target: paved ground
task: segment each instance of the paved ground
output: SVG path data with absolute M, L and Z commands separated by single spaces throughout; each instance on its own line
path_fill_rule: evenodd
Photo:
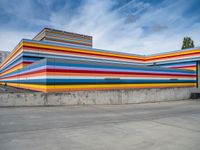
M 77 106 L 55 107 L 29 107 L 7 108 L 0 108 L 0 150 L 68 150 L 72 149 L 91 150 L 132 150 L 136 149 L 165 150 L 200 150 L 200 101 L 183 101 L 181 102 L 169 102 L 146 104 L 120 105 L 99 106 Z

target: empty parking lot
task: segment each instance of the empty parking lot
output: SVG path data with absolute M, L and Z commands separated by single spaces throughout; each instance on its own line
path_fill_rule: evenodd
M 0 107 L 0 150 L 42 150 L 46 149 L 51 150 L 73 149 L 92 150 L 96 149 L 101 150 L 108 150 L 112 149 L 119 150 L 125 149 L 129 150 L 138 149 L 160 149 L 191 150 L 199 149 L 200 145 L 200 101 L 189 101 L 164 102 L 162 103 L 136 104 L 128 105 L 96 105 L 56 107 Z

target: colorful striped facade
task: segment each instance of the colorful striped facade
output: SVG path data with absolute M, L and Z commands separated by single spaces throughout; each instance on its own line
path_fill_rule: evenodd
M 31 40 L 23 39 L 16 47 L 7 59 L 0 65 L 0 82 L 11 86 L 45 92 L 59 92 L 75 90 L 104 90 L 121 89 L 144 88 L 156 88 L 179 87 L 195 87 L 197 82 L 196 77 L 196 64 L 200 56 L 200 49 L 198 48 L 182 50 L 154 55 L 146 56 L 102 50 L 92 48 L 92 37 L 68 32 L 45 28 Z

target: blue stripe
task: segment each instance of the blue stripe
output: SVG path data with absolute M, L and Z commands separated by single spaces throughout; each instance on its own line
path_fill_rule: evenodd
M 163 80 L 158 80 L 142 79 L 30 79 L 26 80 L 22 80 L 12 81 L 8 81 L 6 82 L 21 83 L 164 83 L 162 82 L 167 83 L 195 83 L 195 80 L 171 80 L 167 79 Z
M 72 67 L 85 67 L 92 68 L 109 69 L 119 69 L 135 71 L 142 71 L 149 72 L 147 71 L 158 72 L 160 73 L 161 72 L 168 73 L 166 72 L 179 73 L 185 73 L 194 74 L 196 73 L 192 70 L 181 70 L 175 69 L 153 68 L 146 68 L 148 67 L 143 68 L 140 66 L 127 67 L 111 66 L 101 64 L 95 65 L 97 64 L 92 65 L 94 64 L 73 64 L 69 62 L 67 63 L 57 62 L 53 62 L 49 61 L 48 60 L 47 65 L 54 65 L 56 69 L 56 66 L 63 66 L 67 67 L 65 66 Z

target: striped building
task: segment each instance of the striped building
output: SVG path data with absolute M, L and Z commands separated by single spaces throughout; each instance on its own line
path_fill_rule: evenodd
M 90 36 L 67 32 L 53 29 L 45 28 L 31 40 L 23 39 L 15 48 L 6 60 L 0 65 L 0 83 L 16 87 L 45 92 L 59 92 L 77 90 L 102 90 L 121 89 L 144 88 L 157 88 L 180 87 L 193 87 L 197 86 L 197 73 L 196 68 L 200 55 L 200 48 L 196 48 L 152 55 L 147 56 L 116 52 L 97 49 L 92 48 L 92 37 Z

